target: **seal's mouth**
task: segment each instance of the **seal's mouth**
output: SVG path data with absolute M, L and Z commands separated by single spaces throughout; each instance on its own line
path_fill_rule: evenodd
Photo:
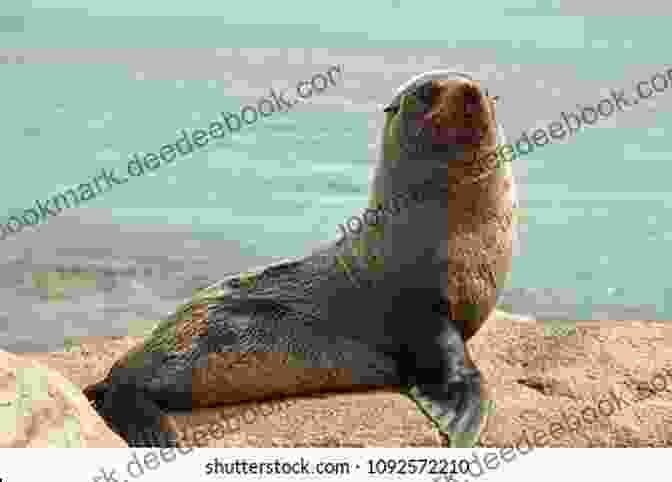
M 433 142 L 437 144 L 455 144 L 477 146 L 487 140 L 488 132 L 494 123 L 494 116 L 490 110 L 487 95 L 483 94 L 475 82 L 462 80 L 446 80 L 442 81 L 432 81 L 430 87 L 433 96 L 431 109 L 422 119 L 434 131 Z

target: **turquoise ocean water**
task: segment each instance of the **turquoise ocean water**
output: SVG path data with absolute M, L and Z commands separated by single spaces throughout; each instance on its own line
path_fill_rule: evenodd
M 1 345 L 10 348 L 29 346 L 44 333 L 44 343 L 67 334 L 118 334 L 120 313 L 130 319 L 166 313 L 184 291 L 163 292 L 172 272 L 140 282 L 127 280 L 126 290 L 113 300 L 114 289 L 82 293 L 59 303 L 37 297 L 26 274 L 85 259 L 103 265 L 156 256 L 149 263 L 166 266 L 183 254 L 184 239 L 197 244 L 204 272 L 183 279 L 189 287 L 218 277 L 209 258 L 232 270 L 278 258 L 297 256 L 337 235 L 336 226 L 364 207 L 382 121 L 381 107 L 408 77 L 430 69 L 455 67 L 472 73 L 502 98 L 499 116 L 511 141 L 525 129 L 544 126 L 578 104 L 595 104 L 613 88 L 632 92 L 635 83 L 669 67 L 665 44 L 651 33 L 667 31 L 665 7 L 639 2 L 639 12 L 601 2 L 585 6 L 578 2 L 510 2 L 495 6 L 456 6 L 448 2 L 243 3 L 228 5 L 213 1 L 168 5 L 158 2 L 85 2 L 79 0 L 50 5 L 36 0 L 29 9 L 19 2 L 0 5 L 0 130 L 3 142 L 0 220 L 64 189 L 91 179 L 105 166 L 123 172 L 130 153 L 153 151 L 177 138 L 181 129 L 204 128 L 223 111 L 236 112 L 273 89 L 292 89 L 296 83 L 337 64 L 344 66 L 342 81 L 287 113 L 274 115 L 170 165 L 116 188 L 38 229 L 0 243 L 2 313 L 0 317 Z M 672 298 L 665 272 L 672 233 L 670 179 L 672 164 L 666 132 L 671 120 L 672 88 L 582 131 L 568 140 L 544 146 L 513 164 L 526 214 L 512 279 L 504 301 L 514 312 L 567 319 L 672 319 Z M 181 232 L 170 247 L 144 233 Z M 131 296 L 137 306 L 128 314 L 118 307 Z M 28 305 L 32 322 L 17 322 Z M 38 320 L 50 320 L 49 329 L 37 328 Z

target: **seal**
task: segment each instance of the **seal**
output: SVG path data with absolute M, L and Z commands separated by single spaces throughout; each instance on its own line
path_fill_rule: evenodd
M 178 446 L 178 436 L 165 415 L 170 411 L 323 392 L 391 387 L 410 397 L 454 446 L 473 446 L 483 428 L 490 396 L 465 344 L 478 331 L 493 310 L 511 264 L 513 181 L 507 168 L 489 160 L 502 133 L 496 122 L 494 100 L 467 74 L 439 71 L 422 74 L 401 87 L 386 109 L 380 154 L 371 184 L 368 207 L 359 224 L 347 223 L 349 237 L 341 224 L 342 236 L 305 256 L 251 269 L 248 273 L 230 275 L 199 292 L 158 325 L 145 340 L 116 361 L 104 379 L 83 391 L 109 426 L 132 446 Z

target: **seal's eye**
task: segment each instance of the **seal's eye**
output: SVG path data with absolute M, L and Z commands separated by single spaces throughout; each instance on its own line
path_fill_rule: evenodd
M 414 94 L 416 98 L 417 98 L 425 104 L 432 107 L 434 95 L 434 90 L 433 83 L 430 81 L 418 87 Z

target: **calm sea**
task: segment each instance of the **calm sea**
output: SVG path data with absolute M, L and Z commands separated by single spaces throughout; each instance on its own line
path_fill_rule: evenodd
M 510 140 L 560 118 L 561 112 L 596 104 L 614 89 L 624 89 L 630 98 L 636 82 L 668 68 L 667 45 L 651 33 L 668 31 L 669 21 L 661 3 L 639 1 L 632 7 L 605 2 L 516 2 L 488 6 L 442 2 L 304 2 L 256 4 L 203 1 L 197 7 L 179 2 L 120 2 L 61 1 L 57 9 L 44 0 L 31 2 L 4 2 L 0 10 L 0 128 L 2 139 L 0 221 L 58 192 L 91 179 L 106 167 L 122 172 L 131 153 L 154 151 L 177 138 L 181 129 L 205 128 L 223 112 L 234 112 L 274 90 L 289 89 L 336 64 L 344 66 L 338 83 L 284 114 L 276 114 L 154 172 L 120 186 L 37 227 L 0 242 L 0 348 L 16 351 L 61 347 L 64 336 L 128 334 L 133 322 L 163 317 L 194 290 L 231 272 L 302 253 L 337 236 L 336 226 L 364 207 L 383 118 L 381 108 L 398 86 L 417 73 L 439 67 L 471 72 L 501 99 L 498 114 Z M 544 146 L 513 163 L 526 222 L 522 225 L 512 279 L 502 303 L 510 310 L 540 319 L 672 319 L 672 295 L 663 276 L 672 235 L 670 179 L 672 167 L 667 129 L 671 121 L 672 85 L 669 90 L 587 128 L 568 139 Z M 93 278 L 54 294 L 49 273 L 60 268 L 94 272 Z

